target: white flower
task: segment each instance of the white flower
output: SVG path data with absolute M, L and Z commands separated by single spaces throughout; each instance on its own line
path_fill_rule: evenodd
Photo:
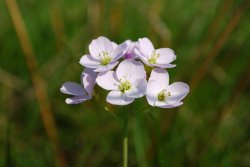
M 139 49 L 136 50 L 136 52 L 139 56 L 142 61 L 149 66 L 154 66 L 162 68 L 171 68 L 176 66 L 171 64 L 170 63 L 176 59 L 176 55 L 175 55 L 174 51 L 169 48 L 163 48 L 157 49 L 155 50 L 153 45 L 149 39 L 147 38 L 140 38 L 138 41 L 138 45 Z
M 129 104 L 133 102 L 135 98 L 138 98 L 144 96 L 146 90 L 147 84 L 146 77 L 146 73 L 143 65 L 140 61 L 136 61 L 132 59 L 126 59 L 120 63 L 116 71 L 110 71 L 102 73 L 99 73 L 97 78 L 96 80 L 98 85 L 104 89 L 109 90 L 111 90 L 107 96 L 106 100 L 110 103 L 116 105 L 125 105 Z
M 81 85 L 73 82 L 65 82 L 60 89 L 61 92 L 66 94 L 73 95 L 73 97 L 69 98 L 67 98 L 65 102 L 68 104 L 76 104 L 81 103 L 92 98 L 92 94 L 96 81 L 97 73 L 93 72 L 93 70 L 91 69 L 86 68 L 81 75 Z
M 123 43 L 119 45 L 102 36 L 92 41 L 89 46 L 89 50 L 90 54 L 84 55 L 80 60 L 80 64 L 88 68 L 90 68 L 94 69 L 95 72 L 103 72 L 108 71 L 112 69 L 119 63 L 117 60 L 122 57 L 125 53 L 125 52 L 127 45 L 126 43 Z
M 148 103 L 152 106 L 156 106 L 164 108 L 171 108 L 179 106 L 183 104 L 181 101 L 187 94 L 189 92 L 189 88 L 187 84 L 180 82 L 176 82 L 169 85 L 169 76 L 166 70 L 160 68 L 156 68 L 152 70 L 148 83 L 147 87 L 146 96 Z

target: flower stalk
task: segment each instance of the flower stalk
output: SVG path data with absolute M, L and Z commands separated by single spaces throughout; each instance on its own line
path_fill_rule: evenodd
M 125 115 L 124 118 L 123 133 L 123 167 L 127 167 L 128 165 L 128 129 L 129 115 L 129 111 L 130 107 L 125 107 L 124 114 Z

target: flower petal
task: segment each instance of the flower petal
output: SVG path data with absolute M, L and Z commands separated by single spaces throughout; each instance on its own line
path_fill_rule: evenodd
M 97 72 L 96 74 L 93 70 L 94 69 L 85 68 L 83 72 L 81 77 L 82 79 L 82 84 L 89 95 L 91 95 L 93 91 L 94 87 L 96 83 Z
M 176 56 L 173 50 L 169 48 L 160 48 L 159 50 L 158 48 L 155 52 L 160 55 L 158 59 L 157 58 L 157 63 L 162 64 L 168 64 L 175 60 L 176 58 Z
M 138 79 L 145 78 L 146 78 L 146 72 L 142 63 L 142 62 L 131 59 L 127 59 L 123 61 L 122 61 L 117 68 L 116 73 L 119 80 L 123 78 L 125 78 L 131 82 L 131 84 Z
M 108 94 L 106 99 L 107 101 L 108 102 L 115 105 L 126 105 L 132 103 L 134 100 L 134 98 L 125 97 L 127 96 L 123 93 L 119 91 L 113 90 L 115 91 L 112 91 Z
M 100 37 L 92 41 L 89 46 L 89 51 L 92 56 L 98 59 L 100 53 L 104 52 L 102 51 L 108 51 L 106 52 L 110 53 L 114 50 L 112 42 L 108 39 L 106 37 L 100 36 Z
M 145 57 L 149 57 L 154 50 L 154 47 L 151 41 L 147 38 L 140 38 L 138 41 L 139 46 L 141 51 L 144 55 Z
M 151 106 L 155 106 L 155 104 L 158 99 L 158 93 L 163 90 L 159 87 L 159 83 L 155 80 L 149 80 L 148 85 L 147 83 L 146 96 L 148 102 Z
M 139 98 L 145 95 L 147 86 L 147 82 L 145 78 L 141 79 L 139 79 L 134 82 L 129 90 L 125 92 L 126 96 L 128 97 L 135 98 Z
M 167 91 L 169 91 L 171 95 L 172 96 L 169 96 L 166 100 L 167 102 L 172 104 L 178 102 L 179 102 L 188 94 L 189 90 L 189 86 L 187 84 L 180 82 L 176 82 L 172 84 L 167 87 Z
M 158 83 L 159 89 L 161 89 L 161 92 L 162 90 L 167 88 L 169 84 L 169 76 L 168 72 L 164 69 L 160 68 L 154 68 L 151 73 L 149 80 L 149 81 L 154 80 Z
M 122 57 L 126 52 L 128 46 L 126 42 L 124 42 L 122 43 L 115 48 L 110 54 L 110 56 L 111 56 L 113 60 L 111 61 L 116 61 Z
M 94 58 L 90 55 L 89 54 L 87 55 L 82 56 L 82 58 L 81 58 L 79 63 L 84 66 L 88 68 L 97 68 L 101 66 L 101 63 L 99 62 L 100 61 Z
M 114 71 L 106 71 L 108 72 L 99 73 L 96 79 L 97 84 L 104 89 L 109 90 L 118 90 L 118 84 L 119 84 L 118 80 Z
M 105 72 L 110 70 L 114 68 L 119 62 L 117 61 L 113 62 L 108 64 L 109 65 L 104 66 L 102 65 L 98 68 L 93 71 L 95 72 Z
M 166 103 L 168 102 L 157 101 L 155 104 L 155 106 L 163 108 L 174 108 L 179 106 L 183 104 L 183 102 L 177 102 L 172 104 Z
M 75 96 L 71 98 L 68 98 L 64 101 L 68 104 L 78 104 L 90 99 L 92 99 L 92 96 L 88 95 L 86 96 Z
M 81 85 L 73 82 L 65 82 L 60 89 L 61 92 L 67 94 L 76 96 L 80 96 L 85 94 L 86 93 L 83 89 Z

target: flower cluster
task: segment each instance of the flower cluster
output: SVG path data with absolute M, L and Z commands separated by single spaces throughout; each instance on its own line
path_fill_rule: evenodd
M 83 102 L 92 98 L 93 91 L 95 84 L 106 90 L 110 91 L 106 98 L 107 102 L 116 105 L 126 105 L 132 103 L 137 98 L 143 97 L 145 95 L 149 105 L 164 108 L 171 108 L 179 106 L 183 104 L 182 99 L 186 96 L 189 91 L 189 88 L 187 84 L 180 82 L 169 84 L 169 75 L 165 68 L 172 68 L 176 66 L 170 63 L 175 60 L 176 56 L 173 50 L 166 48 L 155 49 L 149 38 L 141 38 L 135 42 L 128 40 L 119 45 L 111 41 L 105 37 L 101 36 L 90 43 L 89 48 L 89 54 L 84 55 L 80 60 L 80 64 L 86 67 L 81 75 L 81 85 L 73 82 L 67 82 L 62 85 L 60 92 L 74 96 L 66 99 L 66 104 L 77 104 Z M 150 67 L 151 73 L 148 78 L 145 67 Z

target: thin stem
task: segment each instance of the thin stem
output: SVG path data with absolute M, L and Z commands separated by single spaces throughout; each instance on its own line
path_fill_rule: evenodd
M 125 111 L 124 117 L 123 138 L 123 167 L 127 167 L 128 165 L 128 127 L 129 115 L 129 111 L 130 107 L 126 107 L 124 113 Z

